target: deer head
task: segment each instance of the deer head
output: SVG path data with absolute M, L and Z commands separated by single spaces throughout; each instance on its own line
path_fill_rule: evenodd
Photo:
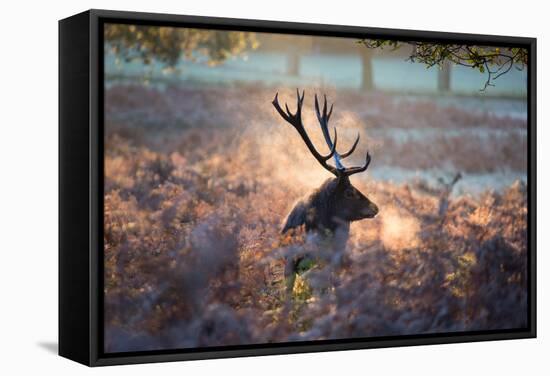
M 288 216 L 282 231 L 285 232 L 292 228 L 305 225 L 306 230 L 325 229 L 334 231 L 340 226 L 349 226 L 349 222 L 374 217 L 378 212 L 377 206 L 351 184 L 349 177 L 354 174 L 366 171 L 371 161 L 371 155 L 367 152 L 364 166 L 345 167 L 341 161 L 353 153 L 358 145 L 360 134 L 347 152 L 341 154 L 336 150 L 337 142 L 337 131 L 334 127 L 334 136 L 331 140 L 328 125 L 333 109 L 333 105 L 327 113 L 327 103 L 325 95 L 322 114 L 320 110 L 317 95 L 315 95 L 315 111 L 325 140 L 330 150 L 326 156 L 319 153 L 308 136 L 301 119 L 302 108 L 305 92 L 304 90 L 301 96 L 297 89 L 297 108 L 294 114 L 289 110 L 289 106 L 285 104 L 286 113 L 279 104 L 277 92 L 272 103 L 281 117 L 295 128 L 311 153 L 321 166 L 333 174 L 334 178 L 329 179 L 320 187 L 305 199 L 298 202 Z M 334 166 L 327 162 L 334 157 Z

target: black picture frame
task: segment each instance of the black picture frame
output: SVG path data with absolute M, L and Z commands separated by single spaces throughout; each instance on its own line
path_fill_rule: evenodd
M 536 38 L 451 33 L 283 22 L 99 10 L 90 10 L 59 21 L 59 355 L 90 366 L 265 355 L 450 343 L 529 338 L 536 338 Z M 435 334 L 253 345 L 105 354 L 103 350 L 103 272 L 102 250 L 103 228 L 103 59 L 103 25 L 108 22 L 279 33 L 362 38 L 369 37 L 406 40 L 475 44 L 526 48 L 529 52 L 528 71 L 528 247 L 528 328 L 522 329 Z

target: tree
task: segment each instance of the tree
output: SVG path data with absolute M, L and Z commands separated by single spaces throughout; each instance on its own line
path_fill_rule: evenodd
M 106 24 L 104 33 L 105 47 L 120 55 L 127 61 L 140 60 L 145 64 L 149 64 L 154 60 L 160 61 L 170 67 L 174 67 L 180 59 L 195 61 L 204 61 L 209 65 L 216 65 L 228 58 L 239 54 L 248 49 L 255 49 L 259 45 L 254 33 L 233 31 L 224 31 L 201 29 L 115 24 Z
M 526 49 L 522 48 L 507 48 L 469 45 L 461 44 L 448 44 L 425 42 L 402 41 L 378 39 L 363 39 L 358 42 L 370 49 L 382 48 L 389 48 L 393 51 L 398 49 L 404 45 L 408 45 L 412 47 L 412 51 L 407 61 L 424 63 L 429 67 L 438 66 L 442 68 L 449 63 L 479 70 L 479 72 L 486 74 L 486 80 L 481 91 L 484 91 L 489 86 L 494 86 L 494 81 L 503 75 L 507 73 L 514 67 L 520 70 L 524 69 L 527 65 L 528 61 L 528 53 Z

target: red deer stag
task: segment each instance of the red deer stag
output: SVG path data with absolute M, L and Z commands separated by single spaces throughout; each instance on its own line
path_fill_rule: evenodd
M 350 222 L 375 217 L 379 208 L 351 184 L 349 177 L 354 174 L 366 171 L 371 160 L 370 155 L 367 151 L 365 165 L 356 167 L 346 167 L 342 164 L 342 160 L 350 156 L 354 151 L 359 141 L 359 134 L 349 150 L 345 153 L 340 154 L 336 149 L 337 143 L 337 132 L 335 127 L 333 141 L 330 136 L 328 125 L 332 113 L 333 105 L 327 113 L 327 103 L 325 95 L 322 113 L 320 111 L 317 96 L 315 94 L 315 111 L 324 137 L 330 151 L 326 156 L 319 153 L 308 136 L 301 119 L 302 108 L 305 92 L 304 90 L 301 96 L 297 89 L 297 108 L 294 114 L 289 110 L 288 105 L 285 104 L 286 113 L 279 104 L 277 92 L 272 103 L 279 115 L 296 129 L 310 152 L 320 164 L 324 168 L 335 176 L 326 180 L 321 186 L 299 201 L 295 205 L 286 218 L 282 233 L 285 233 L 291 229 L 305 226 L 306 232 L 316 232 L 325 237 L 338 237 L 344 246 L 349 234 Z M 285 274 L 287 277 L 296 272 L 297 265 L 303 257 L 286 262 Z M 336 165 L 332 166 L 327 162 L 333 157 Z

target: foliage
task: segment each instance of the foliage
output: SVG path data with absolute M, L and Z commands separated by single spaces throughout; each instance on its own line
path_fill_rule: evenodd
M 118 24 L 106 24 L 104 35 L 107 48 L 123 57 L 126 61 L 139 60 L 148 65 L 155 59 L 173 68 L 181 58 L 189 60 L 198 60 L 202 57 L 211 65 L 219 64 L 228 58 L 242 53 L 248 49 L 255 49 L 258 44 L 255 34 L 246 32 L 229 31 L 221 31 L 206 29 L 198 29 Z
M 408 45 L 413 48 L 408 59 L 410 62 L 418 62 L 426 64 L 428 68 L 435 66 L 441 67 L 446 62 L 479 70 L 480 73 L 485 73 L 487 78 L 483 87 L 482 92 L 489 86 L 494 86 L 494 81 L 503 75 L 507 73 L 514 67 L 521 70 L 527 66 L 528 62 L 528 51 L 523 48 L 508 48 L 468 45 L 464 44 L 452 44 L 408 41 L 404 42 L 396 40 L 376 39 L 364 39 L 359 42 L 370 49 L 382 48 L 389 48 L 394 51 L 400 48 L 404 45 Z
M 273 92 L 256 88 L 195 89 L 168 89 L 164 91 L 124 86 L 106 90 L 104 279 L 105 283 L 105 346 L 107 351 L 128 351 L 262 343 L 513 328 L 524 327 L 527 322 L 527 186 L 520 181 L 501 189 L 492 189 L 475 196 L 456 190 L 450 197 L 444 184 L 416 180 L 401 184 L 356 178 L 353 184 L 381 207 L 378 218 L 352 224 L 351 236 L 341 262 L 334 262 L 334 252 L 317 239 L 300 231 L 281 237 L 280 224 L 292 202 L 327 178 L 289 128 L 279 125 L 269 103 Z M 419 100 L 409 107 L 402 100 L 395 109 L 387 96 L 341 93 L 337 99 L 359 114 L 366 102 L 372 110 L 363 116 L 371 125 L 369 136 L 394 123 L 406 127 L 413 126 L 404 119 L 416 119 L 419 128 L 437 124 L 443 129 L 474 127 L 467 124 L 500 124 L 498 131 L 516 133 L 525 123 L 462 110 L 437 111 Z M 513 151 L 495 156 L 462 148 L 478 136 L 460 134 L 448 145 L 457 145 L 438 157 L 443 165 L 475 156 L 482 166 L 515 166 L 520 153 Z M 325 262 L 307 265 L 295 283 L 291 300 L 285 292 L 284 257 L 313 252 Z M 406 159 L 414 161 L 430 150 L 431 139 L 383 161 L 384 148 L 374 150 L 370 173 Z M 343 142 L 359 128 L 354 118 L 339 111 L 333 115 Z M 487 147 L 495 153 L 502 138 L 486 137 Z M 390 141 L 383 138 L 363 137 L 371 145 Z M 303 114 L 308 125 L 315 119 L 311 110 Z

